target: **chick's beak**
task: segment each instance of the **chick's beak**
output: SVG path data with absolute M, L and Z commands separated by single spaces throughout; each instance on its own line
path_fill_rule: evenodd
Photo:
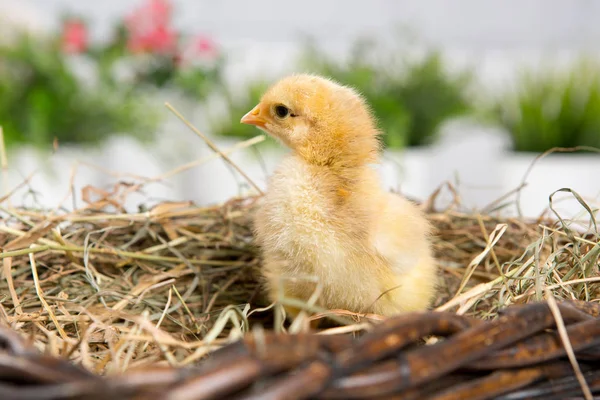
M 260 112 L 261 110 L 260 105 L 256 105 L 253 109 L 243 116 L 240 122 L 244 124 L 253 125 L 257 126 L 263 129 L 267 121 L 262 117 Z

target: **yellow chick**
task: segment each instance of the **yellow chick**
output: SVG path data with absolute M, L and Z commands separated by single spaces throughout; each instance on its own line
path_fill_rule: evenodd
M 428 308 L 435 293 L 437 273 L 428 238 L 430 227 L 418 207 L 401 197 L 383 190 L 379 177 L 372 164 L 379 162 L 379 132 L 370 110 L 361 96 L 354 90 L 319 76 L 299 74 L 284 78 L 268 89 L 257 106 L 242 117 L 241 123 L 254 125 L 279 140 L 292 150 L 270 178 L 267 192 L 258 208 L 255 218 L 255 236 L 263 258 L 263 270 L 271 300 L 276 301 L 280 295 L 307 301 L 319 287 L 320 291 L 317 304 L 327 309 L 344 309 L 359 313 L 374 313 L 386 316 Z

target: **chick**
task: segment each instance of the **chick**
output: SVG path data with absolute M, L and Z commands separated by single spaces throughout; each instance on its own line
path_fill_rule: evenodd
M 292 150 L 270 178 L 267 191 L 255 215 L 255 238 L 262 252 L 264 275 L 271 300 L 276 301 L 280 295 L 307 301 L 319 286 L 321 291 L 317 304 L 327 309 L 343 309 L 359 313 L 373 313 L 388 316 L 403 312 L 426 309 L 435 294 L 437 273 L 429 242 L 430 227 L 418 207 L 401 197 L 383 190 L 379 177 L 372 165 L 379 161 L 380 142 L 375 120 L 364 100 L 355 90 L 319 76 L 299 74 L 284 78 L 268 89 L 257 106 L 242 117 L 241 123 L 254 125 L 280 141 Z

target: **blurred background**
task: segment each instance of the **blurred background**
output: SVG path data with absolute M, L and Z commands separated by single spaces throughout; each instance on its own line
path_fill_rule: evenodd
M 589 0 L 381 0 L 305 0 L 301 2 L 210 0 L 105 0 L 99 3 L 70 0 L 0 0 L 0 118 L 6 149 L 2 192 L 17 190 L 11 201 L 35 207 L 72 207 L 116 190 L 114 183 L 148 181 L 139 197 L 131 196 L 124 206 L 135 209 L 140 202 L 170 200 L 211 204 L 250 192 L 250 186 L 220 159 L 163 104 L 168 102 L 225 150 L 261 134 L 257 129 L 239 124 L 240 117 L 255 105 L 265 87 L 287 72 L 312 72 L 326 75 L 360 90 L 371 104 L 382 130 L 385 149 L 380 170 L 385 187 L 423 201 L 441 188 L 435 201 L 441 205 L 459 201 L 462 208 L 538 217 L 548 206 L 551 194 L 553 207 L 564 217 L 581 216 L 598 205 L 600 191 L 600 123 L 600 2 Z M 238 148 L 231 156 L 261 188 L 285 150 L 269 139 L 250 147 Z M 555 147 L 570 148 L 580 146 L 575 153 L 553 153 L 535 162 L 536 157 Z M 64 202 L 71 190 L 77 196 Z

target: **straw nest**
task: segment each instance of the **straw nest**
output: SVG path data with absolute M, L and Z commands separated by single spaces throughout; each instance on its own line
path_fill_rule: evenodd
M 103 198 L 72 212 L 50 213 L 18 208 L 3 208 L 0 241 L 3 266 L 0 284 L 0 321 L 23 335 L 41 352 L 71 360 L 98 374 L 122 372 L 134 367 L 162 364 L 177 367 L 193 364 L 215 349 L 257 327 L 296 333 L 306 329 L 306 323 L 285 324 L 277 308 L 268 304 L 262 295 L 259 274 L 260 263 L 252 243 L 251 215 L 257 196 L 232 200 L 216 207 L 199 207 L 189 203 L 161 203 L 142 213 L 121 213 L 119 209 L 117 198 Z M 435 305 L 436 309 L 486 319 L 493 318 L 504 306 L 544 299 L 550 293 L 559 298 L 588 300 L 599 299 L 598 263 L 600 248 L 595 230 L 585 233 L 574 230 L 567 221 L 507 219 L 455 211 L 456 207 L 436 212 L 431 202 L 423 205 L 436 229 L 434 246 L 445 282 Z M 367 330 L 381 318 L 375 315 L 362 316 L 338 310 L 327 313 L 306 305 L 309 318 L 336 318 L 322 333 L 353 332 Z M 120 189 L 127 190 L 131 186 L 122 184 Z
M 300 304 L 307 312 L 291 324 L 283 320 L 280 306 L 269 304 L 264 298 L 259 277 L 260 262 L 252 238 L 252 213 L 258 197 L 236 198 L 215 207 L 200 207 L 188 202 L 158 204 L 135 213 L 124 212 L 123 203 L 128 195 L 145 186 L 146 182 L 118 182 L 110 193 L 90 186 L 83 190 L 84 206 L 74 210 L 59 209 L 46 211 L 11 206 L 7 201 L 13 192 L 0 199 L 0 242 L 2 266 L 0 277 L 0 325 L 17 333 L 40 352 L 81 366 L 91 373 L 110 376 L 137 368 L 162 366 L 173 368 L 195 365 L 209 354 L 249 332 L 261 332 L 265 329 L 278 333 L 301 333 L 307 330 L 309 319 L 328 319 L 319 334 L 361 334 L 380 324 L 382 317 L 375 315 L 358 315 L 342 310 L 322 310 L 308 304 Z M 435 228 L 434 247 L 444 280 L 434 310 L 455 313 L 464 318 L 493 320 L 504 307 L 551 298 L 591 301 L 599 298 L 600 282 L 598 267 L 600 252 L 599 236 L 593 211 L 586 206 L 592 218 L 587 226 L 559 218 L 541 218 L 535 221 L 462 212 L 458 201 L 441 211 L 435 207 L 437 192 L 422 205 Z M 162 179 L 198 164 L 191 163 L 149 181 Z M 221 153 L 208 139 L 204 138 L 217 154 L 229 162 L 226 151 Z M 258 142 L 254 139 L 235 147 L 240 148 Z

